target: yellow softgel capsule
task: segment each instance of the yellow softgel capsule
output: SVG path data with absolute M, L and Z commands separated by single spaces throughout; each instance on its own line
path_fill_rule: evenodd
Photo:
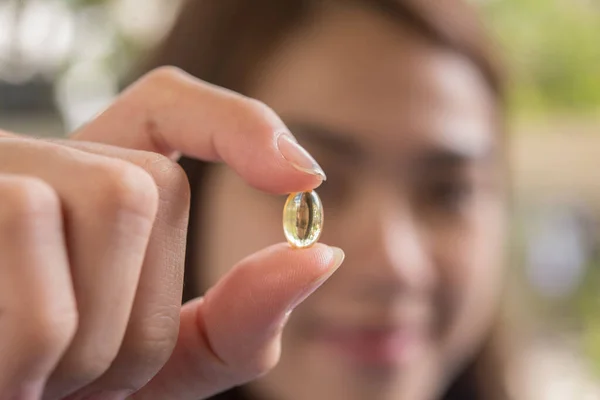
M 321 201 L 319 197 L 315 191 L 307 192 L 296 192 L 289 195 L 284 206 L 283 215 L 283 227 L 285 236 L 289 244 L 295 248 L 304 248 L 312 246 L 319 238 L 321 234 L 323 226 L 323 209 Z

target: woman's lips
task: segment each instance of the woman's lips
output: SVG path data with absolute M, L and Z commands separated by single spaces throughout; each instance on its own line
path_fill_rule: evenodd
M 332 349 L 348 361 L 367 366 L 393 366 L 398 367 L 409 364 L 417 354 L 424 340 L 423 333 L 414 328 L 404 327 L 396 327 L 392 328 L 362 328 L 340 329 L 330 329 L 317 336 Z

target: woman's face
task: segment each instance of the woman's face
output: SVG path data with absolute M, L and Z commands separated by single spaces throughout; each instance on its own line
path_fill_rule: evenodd
M 274 371 L 249 387 L 261 397 L 285 400 L 328 399 L 425 399 L 436 395 L 480 345 L 494 317 L 501 284 L 504 213 L 501 183 L 501 142 L 496 128 L 494 100 L 479 71 L 463 57 L 441 48 L 376 12 L 349 7 L 325 9 L 315 21 L 292 36 L 267 63 L 250 95 L 267 103 L 284 119 L 298 140 L 317 158 L 329 179 L 317 190 L 325 207 L 324 243 L 344 248 L 347 258 L 339 272 L 294 312 L 284 333 L 282 359 Z M 220 166 L 213 169 L 201 200 L 202 238 L 201 281 L 211 285 L 243 256 L 282 240 L 282 208 L 285 198 L 266 195 L 248 187 L 228 169 Z

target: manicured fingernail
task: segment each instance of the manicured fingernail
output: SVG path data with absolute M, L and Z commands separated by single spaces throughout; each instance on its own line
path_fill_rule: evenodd
M 333 260 L 329 269 L 320 277 L 316 281 L 311 284 L 293 301 L 288 309 L 290 311 L 294 309 L 316 290 L 336 272 L 343 262 L 345 257 L 345 253 L 340 248 L 334 247 L 330 247 L 331 251 L 332 249 Z
M 277 138 L 277 146 L 284 159 L 286 159 L 293 167 L 302 172 L 317 176 L 325 182 L 326 178 L 325 173 L 319 165 L 309 153 L 302 147 L 298 144 L 292 136 L 286 133 L 281 133 Z
M 345 258 L 345 254 L 343 250 L 339 248 L 331 246 L 332 247 L 330 247 L 333 253 L 333 256 L 334 262 L 332 266 L 332 270 L 330 275 L 334 273 L 341 265 L 343 262 Z

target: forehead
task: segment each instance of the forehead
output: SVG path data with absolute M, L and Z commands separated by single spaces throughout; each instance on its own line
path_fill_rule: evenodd
M 428 146 L 432 144 L 462 146 L 466 150 L 489 146 L 494 139 L 492 125 L 494 105 L 492 96 L 478 69 L 462 56 L 437 46 L 405 26 L 375 11 L 354 6 L 331 6 L 317 14 L 316 18 L 289 38 L 260 72 L 258 83 L 251 95 L 264 101 L 285 118 L 322 126 L 332 131 L 341 132 L 379 152 L 392 148 Z

